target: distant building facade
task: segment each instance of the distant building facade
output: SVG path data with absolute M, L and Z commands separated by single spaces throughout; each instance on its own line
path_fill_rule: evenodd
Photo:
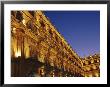
M 100 75 L 100 55 L 96 54 L 92 56 L 90 56 L 86 58 L 80 58 L 78 55 L 71 47 L 60 33 L 56 30 L 55 26 L 53 26 L 49 19 L 44 15 L 42 11 L 11 11 L 11 56 L 12 60 L 16 58 L 20 58 L 25 59 L 34 58 L 40 62 L 45 64 L 45 63 L 60 70 L 70 73 L 70 76 L 81 77 L 99 77 Z M 62 72 L 61 71 L 61 76 L 67 76 L 67 74 L 62 74 L 64 72 Z M 43 72 L 42 69 L 41 72 Z

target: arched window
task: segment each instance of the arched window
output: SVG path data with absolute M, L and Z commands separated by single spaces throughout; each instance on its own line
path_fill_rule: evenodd
M 58 41 L 57 34 L 55 38 L 56 39 L 57 43 Z
M 15 18 L 16 17 L 15 12 L 16 11 L 11 11 L 11 16 L 12 14 Z
M 52 32 L 50 28 L 49 31 L 49 32 L 52 37 Z
M 29 11 L 29 12 L 34 18 L 35 14 L 34 11 Z
M 19 11 L 17 11 L 16 14 L 16 19 L 20 20 L 19 21 L 20 23 L 23 19 L 23 16 L 21 12 Z
M 33 29 L 34 26 L 32 20 L 29 20 L 26 24 L 28 29 Z

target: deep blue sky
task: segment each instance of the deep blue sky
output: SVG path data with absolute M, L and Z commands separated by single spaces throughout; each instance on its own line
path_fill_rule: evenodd
M 49 18 L 52 23 L 63 36 L 66 40 L 68 42 L 78 55 L 82 57 L 94 54 L 95 53 L 99 53 L 100 51 L 100 12 L 98 11 L 45 11 L 44 14 Z

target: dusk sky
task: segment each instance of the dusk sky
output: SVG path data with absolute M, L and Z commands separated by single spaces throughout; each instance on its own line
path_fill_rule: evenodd
M 49 18 L 52 23 L 62 35 L 70 45 L 77 54 L 82 57 L 91 55 L 95 53 L 99 53 L 100 51 L 100 12 L 98 11 L 45 11 L 44 14 Z

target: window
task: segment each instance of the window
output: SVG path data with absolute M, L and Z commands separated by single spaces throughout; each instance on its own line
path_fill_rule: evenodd
M 11 16 L 12 14 L 15 18 L 15 12 L 13 11 L 11 11 Z
M 23 19 L 23 17 L 21 12 L 19 11 L 17 11 L 16 14 L 16 19 L 20 20 L 19 21 L 20 23 Z
M 34 11 L 29 11 L 29 12 L 34 18 L 35 14 L 34 16 Z

